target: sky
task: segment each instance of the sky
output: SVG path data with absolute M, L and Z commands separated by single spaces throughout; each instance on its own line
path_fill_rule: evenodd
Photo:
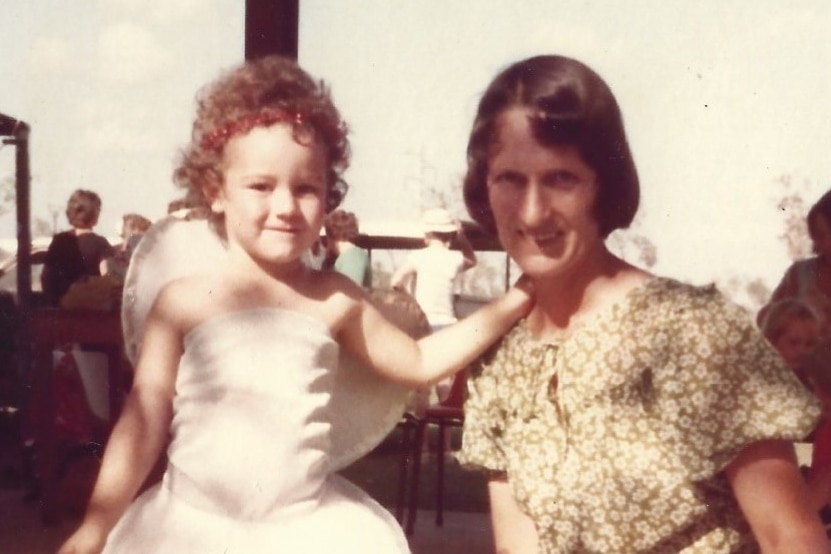
M 827 38 L 831 17 L 826 0 L 604 0 L 301 0 L 300 64 L 330 84 L 335 101 L 352 128 L 353 164 L 346 176 L 351 186 L 345 205 L 364 221 L 413 220 L 438 201 L 432 191 L 441 191 L 455 215 L 465 216 L 458 195 L 467 136 L 479 96 L 494 74 L 511 62 L 536 54 L 555 53 L 576 57 L 594 68 L 608 82 L 620 104 L 641 181 L 642 203 L 636 230 L 657 245 L 657 272 L 693 282 L 760 278 L 772 288 L 789 263 L 784 245 L 777 237 L 783 224 L 775 205 L 781 176 L 789 176 L 808 205 L 831 186 L 831 42 Z M 78 186 L 98 190 L 105 204 L 98 231 L 110 235 L 120 214 L 133 210 L 158 218 L 177 193 L 169 179 L 175 154 L 187 140 L 196 89 L 243 56 L 243 4 L 242 0 L 5 0 L 0 7 L 0 111 L 32 124 L 32 215 L 66 225 L 61 211 L 70 192 Z M 0 149 L 0 178 L 13 173 L 13 148 Z M 0 233 L 14 234 L 11 215 L 0 217 Z

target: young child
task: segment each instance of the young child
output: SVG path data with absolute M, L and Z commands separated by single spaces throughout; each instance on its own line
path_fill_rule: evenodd
M 530 309 L 530 296 L 521 286 L 454 326 L 416 342 L 384 318 L 360 287 L 335 272 L 317 272 L 302 263 L 301 256 L 318 238 L 325 214 L 337 206 L 346 190 L 340 175 L 349 161 L 345 127 L 325 88 L 290 60 L 270 57 L 247 63 L 223 76 L 201 96 L 191 142 L 175 175 L 178 183 L 189 189 L 189 198 L 210 206 L 212 226 L 222 238 L 221 256 L 205 270 L 162 285 L 143 326 L 134 383 L 105 451 L 100 473 L 81 526 L 61 547 L 60 554 L 102 552 L 137 553 L 401 553 L 409 551 L 398 524 L 367 495 L 334 474 L 331 459 L 335 425 L 353 416 L 346 409 L 338 413 L 331 407 L 338 381 L 338 357 L 341 347 L 390 380 L 413 387 L 429 385 L 464 367 Z M 161 482 L 130 503 L 167 442 L 168 466 Z M 138 249 L 158 242 L 150 231 Z M 141 266 L 145 254 L 137 250 L 135 263 Z
M 810 438 L 813 443 L 811 464 L 806 474 L 812 506 L 819 511 L 827 506 L 831 498 L 831 417 L 831 383 L 828 376 L 823 374 L 814 357 L 820 330 L 820 320 L 815 311 L 802 301 L 794 298 L 789 298 L 772 303 L 762 319 L 762 330 L 765 336 L 782 356 L 799 378 L 820 400 L 822 408 L 822 419 Z M 822 514 L 824 523 L 831 523 L 831 511 L 824 509 Z
M 805 362 L 808 355 L 812 353 L 817 343 L 819 332 L 819 319 L 815 312 L 807 305 L 801 301 L 794 298 L 789 298 L 775 303 L 769 307 L 762 322 L 762 331 L 765 336 L 781 355 L 803 384 L 813 390 L 814 385 L 806 371 Z

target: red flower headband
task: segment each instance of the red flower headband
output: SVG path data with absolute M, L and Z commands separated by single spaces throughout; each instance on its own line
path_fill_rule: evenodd
M 307 119 L 303 113 L 297 112 L 290 112 L 278 109 L 267 109 L 256 113 L 249 114 L 227 124 L 214 129 L 203 136 L 200 142 L 202 148 L 216 152 L 220 152 L 230 138 L 236 135 L 247 133 L 256 127 L 265 127 L 280 123 L 289 123 L 293 125 L 303 125 Z

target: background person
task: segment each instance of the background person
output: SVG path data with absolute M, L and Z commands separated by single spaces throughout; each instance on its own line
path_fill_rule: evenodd
M 496 551 L 516 553 L 651 552 L 674 553 L 755 552 L 828 553 L 828 543 L 797 466 L 792 442 L 810 433 L 820 413 L 818 404 L 742 310 L 711 287 L 696 287 L 650 274 L 613 255 L 604 244 L 609 233 L 630 225 L 639 205 L 639 182 L 616 100 L 604 81 L 586 65 L 563 56 L 539 56 L 514 63 L 494 78 L 481 98 L 469 140 L 464 194 L 469 213 L 484 228 L 496 233 L 510 256 L 534 284 L 536 302 L 531 312 L 485 355 L 471 374 L 460 462 L 488 471 Z
M 129 213 L 122 216 L 122 220 L 119 232 L 122 242 L 114 248 L 114 254 L 106 259 L 106 274 L 122 282 L 124 281 L 132 254 L 144 234 L 150 227 L 152 223 L 149 219 L 139 214 L 133 213 Z
M 406 290 L 412 294 L 426 315 L 431 327 L 435 330 L 457 321 L 453 301 L 454 285 L 459 274 L 475 266 L 477 262 L 475 252 L 466 237 L 460 223 L 452 218 L 446 210 L 438 208 L 426 211 L 422 217 L 421 223 L 425 238 L 425 247 L 410 254 L 405 263 L 398 268 L 391 279 L 392 288 Z M 458 241 L 459 250 L 450 249 L 455 239 Z
M 447 211 L 441 208 L 424 211 L 421 221 L 425 239 L 425 247 L 410 254 L 405 263 L 396 270 L 391 279 L 391 285 L 394 290 L 406 292 L 413 295 L 416 302 L 424 313 L 433 332 L 457 321 L 454 304 L 454 289 L 457 277 L 463 272 L 475 266 L 477 262 L 475 253 L 466 236 L 460 223 L 453 219 Z M 444 400 L 449 393 L 452 385 L 452 377 L 437 384 L 435 390 L 438 400 Z M 421 390 L 416 399 L 416 411 L 420 412 L 430 403 L 430 390 Z M 445 439 L 448 452 L 451 435 L 447 434 Z M 455 240 L 461 250 L 450 249 Z
M 814 387 L 804 365 L 809 357 L 814 353 L 819 335 L 820 320 L 817 314 L 806 304 L 794 298 L 786 298 L 771 305 L 762 322 L 761 329 L 766 338 L 782 356 L 785 361 L 805 386 L 813 391 Z
M 355 243 L 359 235 L 359 225 L 358 220 L 354 213 L 339 209 L 329 213 L 326 217 L 324 225 L 327 256 L 323 265 L 325 269 L 331 269 L 346 276 L 358 285 L 368 289 L 372 284 L 372 275 L 369 255 L 366 251 L 358 247 Z
M 760 311 L 759 320 L 762 320 L 770 304 L 786 298 L 798 298 L 813 308 L 821 318 L 821 336 L 823 342 L 831 341 L 831 190 L 829 190 L 810 208 L 806 218 L 807 227 L 813 245 L 814 257 L 796 261 L 787 269 L 780 282 L 772 294 L 769 304 Z
M 59 233 L 54 236 L 46 253 L 42 275 L 42 287 L 47 304 L 57 306 L 72 284 L 87 276 L 95 277 L 100 276 L 105 271 L 104 260 L 113 254 L 113 248 L 106 238 L 94 232 L 93 228 L 97 224 L 101 208 L 101 199 L 95 192 L 78 188 L 69 196 L 65 214 L 72 229 Z

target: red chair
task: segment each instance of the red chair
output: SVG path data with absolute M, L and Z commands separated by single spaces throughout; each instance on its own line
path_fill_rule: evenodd
M 461 427 L 464 422 L 464 414 L 463 407 L 467 377 L 467 371 L 463 370 L 455 375 L 448 395 L 444 400 L 431 405 L 427 407 L 422 417 L 418 419 L 418 423 L 415 435 L 415 447 L 408 448 L 406 454 L 412 454 L 412 473 L 410 477 L 408 516 L 406 527 L 406 535 L 413 534 L 416 517 L 421 464 L 421 450 L 425 442 L 428 425 L 435 425 L 437 429 L 437 478 L 436 501 L 436 525 L 443 526 L 445 462 L 446 431 L 448 427 Z

